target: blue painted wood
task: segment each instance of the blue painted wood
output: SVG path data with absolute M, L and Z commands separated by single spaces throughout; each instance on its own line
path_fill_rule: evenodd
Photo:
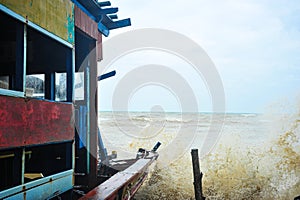
M 70 43 L 64 40 L 52 33 L 46 30 L 35 24 L 30 21 L 27 22 L 28 26 L 29 26 L 42 33 L 43 34 L 44 34 L 55 40 L 60 43 L 70 48 L 73 48 L 73 44 Z
M 90 149 L 91 151 L 90 142 L 91 127 L 90 112 L 90 106 L 91 108 L 90 99 L 91 95 L 90 93 L 91 89 L 90 84 L 91 84 L 90 79 L 90 64 L 88 61 L 88 65 L 85 69 L 86 91 L 85 93 L 86 97 L 86 134 L 86 149 L 87 149 L 86 153 L 87 165 L 87 169 L 86 173 L 89 174 L 90 172 Z
M 75 65 L 74 60 L 73 58 L 74 54 L 72 49 L 68 50 L 67 49 L 66 56 L 66 62 L 67 80 L 67 102 L 73 102 L 74 100 L 74 91 L 75 85 L 74 87 L 75 71 Z
M 13 84 L 12 89 L 17 91 L 24 92 L 25 90 L 25 86 L 26 72 L 26 42 L 27 38 L 26 33 L 26 26 L 22 24 L 17 24 L 16 31 L 16 57 L 15 74 L 13 78 Z
M 118 8 L 116 7 L 112 8 L 104 8 L 100 10 L 99 11 L 97 18 L 98 17 L 99 17 L 103 15 L 112 14 L 117 13 L 118 12 Z
M 118 19 L 118 16 L 115 14 L 111 14 L 107 16 L 111 19 Z
M 79 148 L 87 147 L 86 146 L 86 136 L 87 138 L 86 131 L 86 126 L 87 126 L 86 122 L 87 110 L 86 106 L 81 105 L 79 108 L 79 130 L 78 132 L 80 140 L 79 141 Z
M 51 100 L 55 100 L 55 86 L 56 88 L 55 81 L 55 73 L 46 73 L 45 76 L 45 98 Z
M 100 32 L 105 36 L 107 37 L 109 35 L 109 31 L 107 27 L 103 24 L 102 24 L 100 20 L 102 19 L 102 16 L 98 16 L 98 18 L 92 14 L 89 10 L 84 7 L 80 2 L 76 0 L 72 0 L 73 3 L 77 6 L 86 14 L 93 20 L 98 23 L 98 28 L 99 32 Z
M 100 22 L 98 24 L 98 29 L 103 35 L 107 37 L 109 34 L 109 29 L 104 25 Z
M 17 97 L 24 97 L 24 92 L 22 92 L 10 90 L 0 88 L 0 95 L 3 95 Z
M 111 22 L 107 24 L 107 28 L 110 30 L 124 27 L 129 26 L 131 25 L 131 21 L 129 17 L 128 19 L 126 19 L 115 21 L 111 21 Z
M 130 19 L 126 19 L 118 21 L 112 21 L 112 19 L 116 19 L 117 17 L 116 15 L 112 15 L 112 17 L 108 16 L 108 14 L 113 14 L 119 11 L 117 7 L 113 8 L 101 8 L 100 4 L 104 5 L 107 4 L 108 6 L 108 3 L 100 2 L 102 3 L 95 3 L 97 2 L 92 3 L 92 1 L 76 0 L 72 0 L 73 3 L 77 6 L 92 19 L 98 23 L 98 29 L 103 35 L 107 37 L 109 34 L 109 30 L 114 29 L 125 27 L 131 25 Z
M 106 160 L 107 160 L 107 151 L 104 145 L 101 135 L 99 127 L 98 128 L 98 139 L 99 153 L 100 159 L 102 162 Z
M 112 77 L 116 75 L 116 71 L 115 70 L 108 73 L 102 75 L 98 77 L 98 81 L 99 81 Z
M 49 176 L 20 185 L 0 192 L 0 199 L 11 200 L 20 199 L 24 199 L 24 196 L 26 196 L 26 199 L 48 199 L 52 197 L 54 197 L 54 195 L 58 195 L 71 189 L 72 189 L 73 185 L 73 169 L 71 169 L 66 171 Z
M 111 6 L 111 2 L 109 1 L 105 1 L 103 2 L 98 2 L 98 4 L 100 7 Z

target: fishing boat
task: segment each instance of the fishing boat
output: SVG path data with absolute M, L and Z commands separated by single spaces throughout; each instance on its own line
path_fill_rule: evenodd
M 0 50 L 0 184 L 0 199 L 103 199 L 131 199 L 145 180 L 148 174 L 148 167 L 154 163 L 158 156 L 156 151 L 161 143 L 157 143 L 152 150 L 138 149 L 135 158 L 124 160 L 118 160 L 115 152 L 108 154 L 101 138 L 101 133 L 98 127 L 98 95 L 98 82 L 115 75 L 114 71 L 110 73 L 98 75 L 97 63 L 102 61 L 102 36 L 108 36 L 111 30 L 132 25 L 129 19 L 118 20 L 116 13 L 119 9 L 111 6 L 110 1 L 98 2 L 94 0 L 0 0 L 0 23 L 1 27 Z

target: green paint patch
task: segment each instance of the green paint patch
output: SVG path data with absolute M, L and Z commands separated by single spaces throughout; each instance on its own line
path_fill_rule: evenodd
M 67 25 L 66 25 L 68 36 L 68 41 L 73 44 L 74 42 L 74 4 L 72 7 L 72 13 L 67 15 Z

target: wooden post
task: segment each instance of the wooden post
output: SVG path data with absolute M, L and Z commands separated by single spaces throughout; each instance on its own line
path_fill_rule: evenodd
M 192 157 L 193 170 L 194 180 L 195 200 L 205 200 L 205 197 L 203 197 L 202 188 L 202 179 L 203 175 L 200 171 L 199 158 L 198 153 L 198 149 L 192 149 L 191 153 Z

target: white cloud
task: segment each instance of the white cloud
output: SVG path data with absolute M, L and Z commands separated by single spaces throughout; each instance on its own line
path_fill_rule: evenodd
M 163 1 L 155 0 L 150 1 L 142 0 L 123 0 L 111 2 L 120 8 L 119 14 L 120 18 L 131 17 L 133 27 L 112 31 L 112 35 L 118 34 L 125 31 L 137 28 L 151 27 L 169 29 L 176 31 L 185 35 L 197 42 L 204 48 L 215 63 L 223 80 L 228 99 L 228 107 L 233 111 L 243 111 L 242 108 L 254 111 L 260 111 L 266 102 L 274 100 L 278 97 L 285 96 L 287 91 L 296 93 L 300 88 L 299 74 L 294 74 L 299 72 L 300 64 L 300 30 L 299 26 L 300 16 L 300 2 L 296 0 L 286 1 L 281 0 L 273 1 L 249 0 L 245 1 L 227 0 L 222 1 L 218 0 L 207 1 L 201 0 L 167 0 Z M 251 100 L 247 99 L 240 95 L 249 92 L 250 96 L 255 99 Z M 281 87 L 275 88 L 276 83 Z M 235 99 L 238 95 L 239 99 Z

